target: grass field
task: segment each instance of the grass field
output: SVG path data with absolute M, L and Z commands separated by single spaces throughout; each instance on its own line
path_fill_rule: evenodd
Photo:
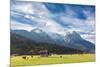
M 36 65 L 40 64 L 38 65 L 43 64 L 53 64 L 66 63 L 70 63 L 83 62 L 94 62 L 95 60 L 95 54 L 76 54 L 72 55 L 54 55 L 47 57 L 41 57 L 34 55 L 33 58 L 30 56 L 26 56 L 30 58 L 26 59 L 23 59 L 22 56 L 11 56 L 11 67 L 15 67 L 24 66 L 34 65 Z M 61 56 L 63 57 L 60 57 Z

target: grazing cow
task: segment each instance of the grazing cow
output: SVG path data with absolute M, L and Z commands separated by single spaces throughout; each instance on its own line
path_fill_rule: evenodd
M 33 56 L 30 57 L 33 58 Z
M 62 56 L 59 57 L 62 58 Z
M 24 59 L 27 59 L 27 57 L 25 56 L 21 57 Z
M 21 57 L 24 59 L 29 59 L 29 57 L 25 56 Z

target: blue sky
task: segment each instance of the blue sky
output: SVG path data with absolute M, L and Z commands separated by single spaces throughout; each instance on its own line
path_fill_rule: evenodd
M 75 31 L 79 33 L 83 38 L 88 40 L 94 43 L 95 37 L 95 8 L 94 6 L 84 5 L 78 5 L 66 4 L 50 3 L 34 2 L 12 2 L 11 5 L 11 29 L 15 30 L 15 29 L 19 30 L 21 29 L 25 30 L 30 31 L 36 28 L 39 28 L 46 32 L 59 33 L 57 34 L 65 35 L 67 31 L 71 31 L 69 32 Z

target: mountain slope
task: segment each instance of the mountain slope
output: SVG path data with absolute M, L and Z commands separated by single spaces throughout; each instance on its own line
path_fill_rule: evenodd
M 53 43 L 53 40 L 43 31 L 39 29 L 37 30 L 33 30 L 29 32 L 25 30 L 10 30 L 13 32 L 17 34 L 25 37 L 31 39 L 36 42 L 49 43 L 47 42 L 52 43 Z M 38 31 L 38 32 L 37 33 L 37 31 Z M 39 33 L 39 31 L 40 31 L 40 32 Z
M 55 44 L 60 46 L 72 48 L 80 50 L 85 52 L 89 52 L 92 53 L 90 52 L 94 53 L 95 51 L 95 45 L 92 43 L 88 41 L 83 39 L 78 33 L 74 31 L 72 32 L 66 32 L 66 35 L 65 36 L 61 36 L 60 34 L 49 32 L 49 33 L 42 30 L 38 28 L 35 29 L 30 32 L 23 30 L 11 30 L 11 32 L 13 32 L 17 34 L 18 35 L 20 35 L 29 39 L 37 43 L 42 43 Z
M 49 51 L 50 53 L 57 54 L 70 54 L 79 53 L 83 53 L 83 51 L 76 49 L 66 47 L 54 44 L 46 43 L 37 43 L 34 41 L 30 39 L 23 36 L 17 34 L 13 32 L 11 32 L 11 55 L 15 54 L 20 55 L 34 54 L 39 54 L 40 49 L 41 50 L 45 50 L 45 49 Z
M 70 32 L 67 33 L 65 37 L 65 41 L 68 47 L 76 48 L 82 50 L 89 52 L 95 52 L 95 45 L 92 43 L 83 39 L 77 32 L 73 31 L 73 32 L 70 33 Z

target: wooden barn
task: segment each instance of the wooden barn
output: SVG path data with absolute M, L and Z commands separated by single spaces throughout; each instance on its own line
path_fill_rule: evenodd
M 40 50 L 39 53 L 41 57 L 48 57 L 49 55 L 49 54 L 48 50 Z

